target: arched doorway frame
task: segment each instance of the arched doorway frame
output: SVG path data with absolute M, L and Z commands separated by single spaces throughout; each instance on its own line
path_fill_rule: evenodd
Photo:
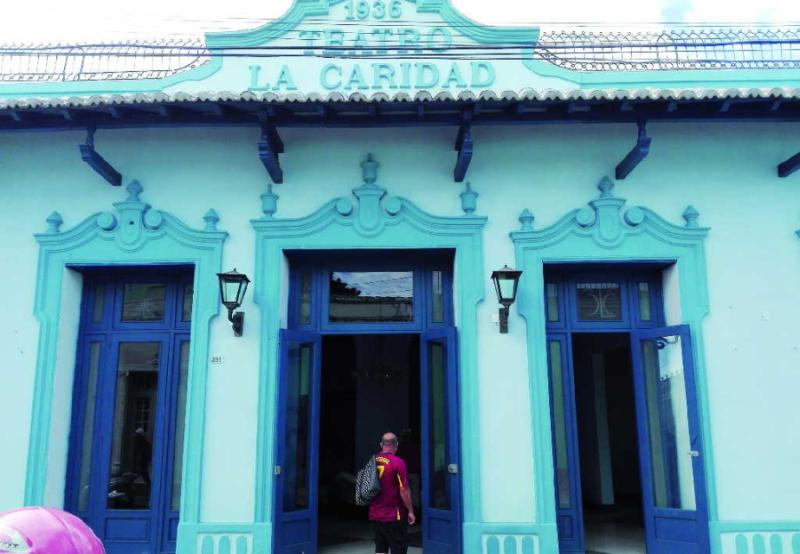
M 709 523 L 717 519 L 713 451 L 707 381 L 704 358 L 703 321 L 709 311 L 705 255 L 705 240 L 709 230 L 698 225 L 699 213 L 690 205 L 682 213 L 686 225 L 681 226 L 671 223 L 649 208 L 637 206 L 625 209 L 626 200 L 613 195 L 614 183 L 607 176 L 599 182 L 600 197 L 589 202 L 587 206 L 570 211 L 549 228 L 534 230 L 534 215 L 526 208 L 520 216 L 521 229 L 510 234 L 515 247 L 516 268 L 523 271 L 517 301 L 518 312 L 527 322 L 528 359 L 533 431 L 532 455 L 535 461 L 535 504 L 542 552 L 558 552 L 558 545 L 551 437 L 550 406 L 546 346 L 544 268 L 545 264 L 608 263 L 648 263 L 673 264 L 677 273 L 681 323 L 689 324 L 692 333 L 702 434 L 705 447 L 705 470 Z M 717 539 L 712 536 L 712 551 L 718 551 Z
M 251 221 L 256 235 L 255 301 L 261 309 L 261 354 L 259 366 L 259 386 L 256 461 L 256 493 L 255 524 L 260 529 L 254 545 L 267 549 L 272 542 L 273 494 L 273 472 L 275 453 L 277 380 L 279 355 L 278 340 L 287 288 L 285 251 L 298 250 L 337 250 L 450 249 L 455 252 L 454 285 L 455 323 L 459 330 L 459 369 L 463 504 L 463 551 L 472 551 L 470 545 L 480 548 L 480 537 L 468 537 L 468 526 L 481 522 L 479 420 L 477 354 L 477 307 L 483 298 L 487 281 L 483 265 L 482 237 L 487 218 L 473 215 L 475 192 L 462 193 L 463 216 L 434 216 L 422 210 L 406 199 L 392 195 L 378 185 L 365 166 L 364 184 L 352 190 L 352 196 L 333 198 L 307 217 L 282 219 L 274 217 L 278 198 L 271 190 L 263 195 L 264 217 Z

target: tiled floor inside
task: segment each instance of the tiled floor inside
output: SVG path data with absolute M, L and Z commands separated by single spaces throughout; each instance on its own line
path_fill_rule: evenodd
M 585 524 L 586 554 L 645 554 L 645 541 L 643 527 L 638 513 L 629 509 L 613 510 L 595 510 L 587 509 L 584 514 Z M 370 554 L 374 552 L 374 544 L 372 540 L 372 532 L 368 522 L 351 519 L 321 519 L 318 554 Z M 421 554 L 421 526 L 409 527 L 410 543 L 409 554 Z
M 372 532 L 368 522 L 353 520 L 321 520 L 318 554 L 369 554 L 374 553 L 374 543 L 372 537 Z M 412 545 L 421 545 L 421 528 L 419 524 L 409 527 L 410 545 L 408 554 L 422 554 L 422 548 Z
M 586 508 L 584 512 L 585 536 L 586 554 L 646 554 L 645 537 L 640 507 L 634 505 L 625 506 L 599 510 Z

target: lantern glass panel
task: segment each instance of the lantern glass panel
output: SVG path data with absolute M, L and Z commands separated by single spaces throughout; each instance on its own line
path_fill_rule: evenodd
M 505 275 L 501 275 L 498 280 L 499 292 L 502 300 L 513 300 L 515 293 L 515 279 L 511 276 Z
M 238 301 L 240 284 L 238 281 L 227 280 L 223 282 L 223 291 L 224 301 L 230 303 L 235 303 Z

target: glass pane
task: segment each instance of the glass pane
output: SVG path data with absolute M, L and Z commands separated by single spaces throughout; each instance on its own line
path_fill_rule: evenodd
M 138 321 L 142 322 L 163 320 L 165 308 L 165 294 L 166 288 L 164 284 L 153 284 L 137 283 L 124 285 L 123 302 L 123 308 L 122 321 Z
M 583 321 L 596 321 L 621 320 L 621 311 L 620 288 L 619 283 L 577 283 L 577 292 L 578 318 Z
M 239 281 L 225 281 L 223 285 L 224 289 L 224 300 L 230 302 L 236 302 L 240 300 L 242 291 L 240 290 L 243 286 L 243 282 Z
M 83 415 L 83 428 L 81 450 L 81 463 L 79 475 L 79 492 L 78 507 L 79 511 L 86 511 L 88 508 L 91 464 L 92 460 L 93 428 L 95 417 L 97 378 L 101 348 L 101 343 L 93 341 L 90 345 L 88 360 L 88 377 L 85 409 Z
M 190 342 L 186 341 L 180 343 L 179 373 L 178 392 L 176 415 L 174 447 L 172 484 L 171 499 L 171 508 L 174 512 L 179 510 L 182 485 L 183 446 L 184 442 L 186 397 L 186 392 L 188 373 L 189 350 Z
M 183 288 L 182 315 L 181 320 L 185 322 L 186 321 L 191 321 L 193 304 L 193 283 L 187 283 Z
M 498 278 L 499 291 L 502 298 L 510 300 L 510 299 L 514 298 L 515 279 L 511 278 Z
M 564 403 L 562 358 L 561 343 L 557 341 L 548 341 L 548 360 L 550 367 L 550 375 L 552 410 L 555 447 L 555 459 L 558 501 L 560 508 L 569 508 L 571 504 L 569 482 L 569 470 L 567 448 L 567 434 Z
M 657 507 L 693 510 L 696 508 L 690 434 L 681 341 L 679 335 L 662 338 L 645 340 L 641 344 L 644 369 L 648 424 L 650 432 L 650 450 L 655 503 Z
M 437 270 L 432 272 L 432 323 L 442 323 L 444 319 L 443 282 L 443 272 Z
M 310 393 L 313 347 L 309 344 L 292 344 L 289 348 L 288 357 L 287 380 L 287 423 L 284 431 L 285 451 L 285 482 L 283 496 L 283 507 L 286 512 L 307 508 L 309 504 L 309 472 L 311 410 Z
M 105 285 L 97 285 L 94 292 L 93 299 L 94 302 L 92 319 L 93 323 L 102 323 L 105 304 Z
M 547 283 L 546 286 L 547 305 L 546 303 L 547 313 L 547 321 L 554 322 L 559 321 L 559 310 L 558 287 L 557 283 Z
M 650 299 L 650 292 L 649 283 L 645 282 L 640 282 L 638 285 L 638 297 L 640 320 L 643 321 L 649 321 L 652 319 Z
M 413 322 L 413 272 L 332 272 L 330 282 L 330 295 L 329 322 Z
M 153 440 L 161 346 L 159 342 L 120 342 L 117 377 L 108 491 L 108 509 L 147 509 L 150 504 L 152 444 Z
M 311 272 L 307 271 L 302 273 L 301 279 L 300 302 L 300 321 L 301 325 L 309 325 L 311 321 Z
M 430 503 L 433 508 L 447 509 L 450 507 L 449 484 L 447 469 L 446 412 L 446 402 L 447 398 L 446 383 L 445 349 L 441 343 L 433 342 L 428 345 L 429 376 L 430 436 L 429 452 L 430 460 Z

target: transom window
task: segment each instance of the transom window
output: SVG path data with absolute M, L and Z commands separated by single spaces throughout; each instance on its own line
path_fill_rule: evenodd
M 614 327 L 625 328 L 658 326 L 663 319 L 660 269 L 641 268 L 637 269 L 624 269 L 614 268 L 604 271 L 558 267 L 545 269 L 545 314 L 548 328 L 578 328 Z
M 341 252 L 289 252 L 290 274 L 289 327 L 322 330 L 328 332 L 348 332 L 380 328 L 384 330 L 417 330 L 425 327 L 450 325 L 452 321 L 452 251 L 400 251 Z

